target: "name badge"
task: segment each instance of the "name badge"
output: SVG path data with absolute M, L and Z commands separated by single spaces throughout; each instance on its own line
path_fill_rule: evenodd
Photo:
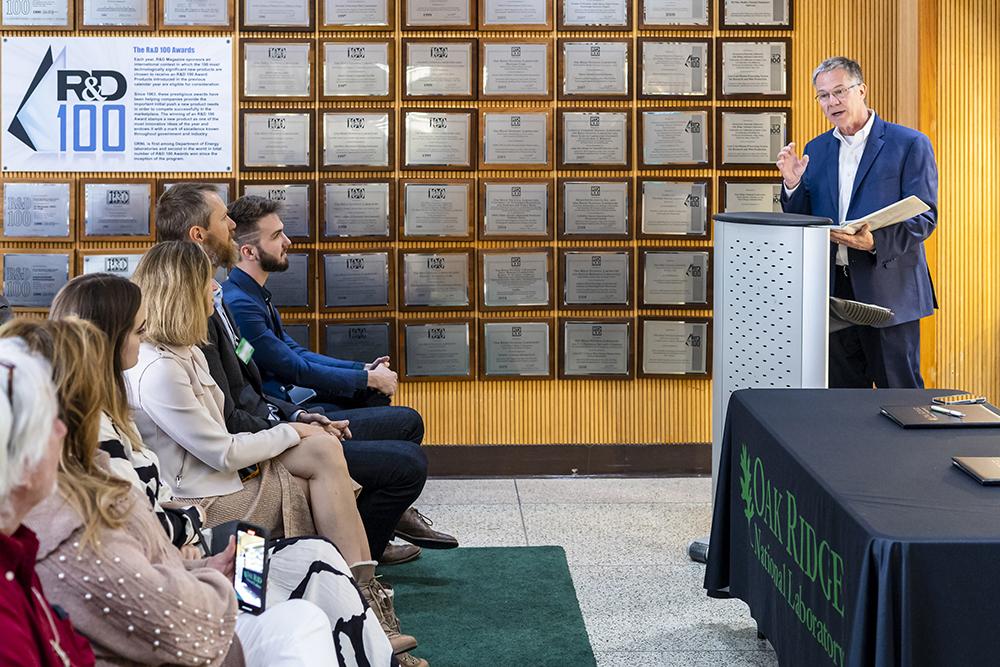
M 248 364 L 252 357 L 254 352 L 254 347 L 244 338 L 241 339 L 235 350 L 238 357 L 244 364 Z

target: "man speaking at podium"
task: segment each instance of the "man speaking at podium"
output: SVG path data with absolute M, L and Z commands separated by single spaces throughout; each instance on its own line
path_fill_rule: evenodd
M 922 243 L 936 227 L 938 174 L 930 140 L 918 131 L 884 121 L 867 105 L 867 88 L 858 62 L 838 56 L 822 62 L 813 73 L 815 96 L 833 129 L 811 140 L 800 158 L 793 142 L 781 150 L 776 164 L 783 178 L 782 206 L 785 212 L 825 216 L 839 223 L 860 218 L 914 194 L 931 208 L 927 212 L 872 232 L 866 224 L 854 235 L 831 231 L 832 295 L 890 308 L 895 315 L 877 327 L 853 326 L 830 335 L 829 387 L 924 387 L 919 366 L 919 319 L 930 315 L 937 306 Z

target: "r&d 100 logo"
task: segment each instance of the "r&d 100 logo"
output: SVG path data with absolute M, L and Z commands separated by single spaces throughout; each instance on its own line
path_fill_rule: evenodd
M 71 150 L 67 147 L 72 145 L 72 152 L 95 152 L 99 149 L 105 152 L 125 152 L 126 120 L 125 106 L 121 104 L 106 104 L 122 99 L 127 91 L 126 78 L 119 72 L 111 70 L 59 70 L 57 74 L 57 113 L 60 131 L 60 152 Z
M 108 104 L 124 98 L 128 87 L 125 77 L 119 72 L 111 70 L 58 70 L 57 75 L 57 115 L 59 127 L 60 152 L 124 152 L 126 147 L 126 111 L 124 104 Z
M 128 273 L 129 262 L 127 257 L 115 256 L 105 257 L 104 267 L 104 271 L 110 273 Z
M 109 189 L 106 194 L 106 205 L 111 206 L 127 206 L 130 201 L 130 191 L 126 189 L 117 190 L 115 189 Z

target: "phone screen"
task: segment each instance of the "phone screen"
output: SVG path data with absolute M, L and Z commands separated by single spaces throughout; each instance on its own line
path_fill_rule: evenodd
M 247 527 L 241 527 L 236 533 L 236 545 L 234 585 L 240 609 L 258 613 L 263 610 L 266 567 L 266 539 L 254 529 Z

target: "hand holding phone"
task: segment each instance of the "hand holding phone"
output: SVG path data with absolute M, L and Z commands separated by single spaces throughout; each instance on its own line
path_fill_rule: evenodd
M 235 552 L 233 578 L 239 609 L 255 614 L 263 612 L 265 608 L 266 583 L 269 561 L 268 557 L 266 532 L 261 528 L 241 521 L 237 526 L 235 538 Z M 230 550 L 228 549 L 218 556 L 226 555 Z

